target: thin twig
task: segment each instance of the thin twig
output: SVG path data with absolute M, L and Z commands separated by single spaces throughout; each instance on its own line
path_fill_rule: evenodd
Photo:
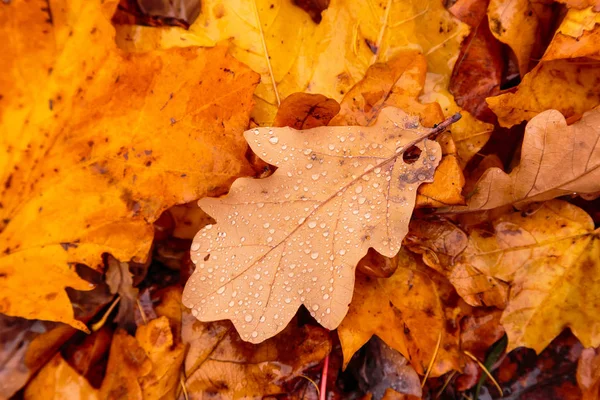
M 473 354 L 468 351 L 465 350 L 464 353 L 465 354 L 476 362 L 483 371 L 493 383 L 497 389 L 501 396 L 503 396 L 503 391 L 499 384 L 488 370 Z
M 319 387 L 314 380 L 307 376 L 302 374 L 298 375 L 312 383 L 315 388 L 317 393 L 317 397 L 320 397 L 320 391 Z
M 444 383 L 444 384 L 440 390 L 437 393 L 435 397 L 435 399 L 438 399 L 442 394 L 452 379 L 455 375 L 457 371 L 452 371 L 452 372 L 447 378 Z
M 328 369 L 329 361 L 329 354 L 327 354 L 324 363 L 321 380 L 320 387 L 320 400 L 326 400 L 327 396 L 326 388 L 327 382 Z
M 185 384 L 183 378 L 183 374 L 180 374 L 180 385 L 182 388 L 183 393 L 184 397 L 185 400 L 189 400 L 189 398 Z
M 423 380 L 421 384 L 422 389 L 423 388 L 426 382 L 431 371 L 438 353 L 440 347 L 441 341 L 441 336 L 442 338 L 441 331 L 438 336 L 438 338 L 435 350 L 433 355 L 431 359 L 425 375 Z
M 108 309 L 104 314 L 102 318 L 91 326 L 91 330 L 95 332 L 96 331 L 100 329 L 105 323 L 107 319 L 110 314 L 114 309 L 119 302 L 121 298 L 120 295 L 118 295 Z

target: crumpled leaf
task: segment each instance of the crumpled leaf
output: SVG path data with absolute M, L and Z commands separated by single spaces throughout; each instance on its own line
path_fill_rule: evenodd
M 64 360 L 58 352 L 38 373 L 27 386 L 24 392 L 24 399 L 29 400 L 41 399 L 46 400 L 94 400 L 101 399 L 99 390 L 91 386 L 89 382 Z
M 459 0 L 448 9 L 452 14 L 472 28 L 470 34 L 463 42 L 460 54 L 454 67 L 449 85 L 449 89 L 458 104 L 477 118 L 487 122 L 493 123 L 495 118 L 484 99 L 499 93 L 504 69 L 503 53 L 501 45 L 494 37 L 489 28 L 486 14 L 488 1 L 474 0 Z
M 551 33 L 553 12 L 551 2 L 541 0 L 490 0 L 488 8 L 488 17 L 490 30 L 499 41 L 508 45 L 513 51 L 516 57 L 521 76 L 525 75 L 534 61 L 540 59 L 544 50 L 545 38 Z
M 273 125 L 279 127 L 288 126 L 295 129 L 308 129 L 328 125 L 330 121 L 340 111 L 340 105 L 334 100 L 319 94 L 295 93 L 287 97 L 281 104 L 278 110 Z
M 490 168 L 482 176 L 469 196 L 466 210 L 482 210 L 494 208 L 509 204 L 520 206 L 531 202 L 546 200 L 572 193 L 590 194 L 600 191 L 600 107 L 584 114 L 581 120 L 570 126 L 566 125 L 565 119 L 559 111 L 549 110 L 533 118 L 527 125 L 521 151 L 521 162 L 508 174 L 499 168 Z
M 348 368 L 352 372 L 359 387 L 362 391 L 371 394 L 373 399 L 383 399 L 387 390 L 394 389 L 403 394 L 408 394 L 421 398 L 422 394 L 422 390 L 419 376 L 404 357 L 397 351 L 390 347 L 378 337 L 373 336 L 364 347 L 364 354 L 361 353 L 360 359 L 353 359 L 352 363 Z
M 74 265 L 79 262 L 99 269 L 104 251 L 123 261 L 142 260 L 147 256 L 153 237 L 152 223 L 168 206 L 193 200 L 227 185 L 238 176 L 252 173 L 244 156 L 247 146 L 239 132 L 247 127 L 252 93 L 259 77 L 227 55 L 225 46 L 207 50 L 192 48 L 142 54 L 125 54 L 116 48 L 110 17 L 116 5 L 114 1 L 52 1 L 51 12 L 45 1 L 35 6 L 27 2 L 16 0 L 0 7 L 0 32 L 6 40 L 0 41 L 2 79 L 1 122 L 0 168 L 0 275 L 0 312 L 10 315 L 65 322 L 85 331 L 85 325 L 75 319 L 64 287 L 88 291 L 92 286 L 76 274 Z
M 402 249 L 395 259 L 399 266 L 390 278 L 379 279 L 357 274 L 354 295 L 347 315 L 338 328 L 338 332 L 344 356 L 344 367 L 348 364 L 353 354 L 359 349 L 375 334 L 409 360 L 411 364 L 419 374 L 424 374 L 433 356 L 439 335 L 441 335 L 440 347 L 430 375 L 435 378 L 453 369 L 460 369 L 458 316 L 461 309 L 451 306 L 445 305 L 440 297 L 444 296 L 448 283 L 432 276 L 436 273 L 422 265 L 416 257 Z
M 209 396 L 216 396 L 221 399 L 256 398 L 284 393 L 284 385 L 297 379 L 304 370 L 313 366 L 322 361 L 331 350 L 331 341 L 326 330 L 319 327 L 307 325 L 298 327 L 292 324 L 277 336 L 257 345 L 251 344 L 243 341 L 229 322 L 206 323 L 198 321 L 187 309 L 183 315 L 183 341 L 190 347 L 185 362 L 186 388 L 190 399 L 203 399 Z
M 558 29 L 540 63 L 530 72 L 524 76 L 520 84 L 513 93 L 505 93 L 486 100 L 496 115 L 501 126 L 509 127 L 532 118 L 541 112 L 551 109 L 559 110 L 566 118 L 579 117 L 585 112 L 600 104 L 600 91 L 597 86 L 600 79 L 600 68 L 598 63 L 599 41 L 595 39 L 598 34 L 600 19 L 600 14 L 589 9 L 584 10 L 569 10 Z
M 581 400 L 598 400 L 600 397 L 600 358 L 598 349 L 591 348 L 583 349 L 577 365 L 577 381 L 582 393 Z
M 106 282 L 109 287 L 112 294 L 117 294 L 120 296 L 118 312 L 114 320 L 124 329 L 130 328 L 131 329 L 135 328 L 134 313 L 139 290 L 133 287 L 132 275 L 129 268 L 129 263 L 119 261 L 109 256 L 107 262 L 108 267 L 106 273 Z
M 230 319 L 244 340 L 258 343 L 274 335 L 285 327 L 303 303 L 317 321 L 329 329 L 336 328 L 345 315 L 352 296 L 355 266 L 371 246 L 385 256 L 395 256 L 407 230 L 418 187 L 421 183 L 432 180 L 435 168 L 441 157 L 439 144 L 422 138 L 449 125 L 451 119 L 432 129 L 419 128 L 418 120 L 397 109 L 387 108 L 382 111 L 375 125 L 368 127 L 324 127 L 296 132 L 289 128 L 256 128 L 245 133 L 252 150 L 264 160 L 279 169 L 270 177 L 259 180 L 244 178 L 235 181 L 228 195 L 218 199 L 211 198 L 201 199 L 198 204 L 217 221 L 217 225 L 210 225 L 199 231 L 191 247 L 192 261 L 198 266 L 184 289 L 183 303 L 193 309 L 193 314 L 203 321 Z M 414 144 L 423 152 L 413 164 L 405 163 L 401 153 Z

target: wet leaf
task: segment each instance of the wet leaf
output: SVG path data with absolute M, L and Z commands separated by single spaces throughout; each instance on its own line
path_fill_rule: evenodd
M 92 287 L 75 273 L 75 262 L 100 269 L 102 253 L 107 252 L 122 261 L 146 259 L 154 233 L 151 224 L 169 206 L 190 201 L 229 184 L 234 178 L 252 172 L 244 157 L 247 146 L 240 134 L 247 126 L 252 94 L 258 79 L 256 74 L 227 55 L 224 47 L 207 50 L 193 48 L 143 54 L 125 54 L 116 48 L 109 18 L 116 5 L 113 1 L 53 1 L 50 22 L 46 1 L 34 6 L 21 1 L 13 1 L 0 7 L 0 33 L 11 40 L 2 40 L 2 115 L 2 145 L 0 149 L 0 274 L 0 312 L 11 315 L 65 322 L 85 331 L 85 326 L 75 319 L 65 289 L 88 290 Z
M 357 274 L 354 296 L 347 315 L 337 329 L 344 355 L 344 365 L 348 364 L 353 354 L 375 334 L 391 347 L 405 356 L 419 374 L 424 374 L 433 356 L 439 334 L 442 338 L 439 351 L 430 376 L 439 376 L 451 370 L 460 368 L 460 362 L 457 319 L 460 309 L 445 305 L 440 297 L 444 296 L 448 282 L 430 277 L 436 273 L 420 264 L 417 258 L 403 249 L 395 259 L 398 264 L 396 271 L 390 278 L 379 279 Z
M 218 199 L 201 199 L 199 205 L 218 222 L 206 227 L 198 233 L 192 245 L 192 261 L 198 266 L 184 290 L 183 303 L 192 309 L 195 316 L 204 321 L 231 319 L 244 340 L 256 343 L 273 336 L 287 325 L 300 305 L 304 304 L 319 323 L 330 329 L 336 328 L 346 313 L 352 294 L 355 266 L 371 246 L 385 256 L 395 256 L 407 230 L 418 187 L 422 182 L 431 181 L 441 154 L 438 143 L 422 139 L 448 124 L 450 120 L 436 128 L 426 129 L 419 127 L 418 121 L 397 109 L 389 108 L 382 111 L 375 125 L 368 127 L 324 127 L 296 132 L 288 128 L 263 128 L 247 131 L 245 135 L 252 149 L 267 162 L 278 167 L 274 174 L 264 180 L 240 179 L 233 184 L 228 196 Z M 414 163 L 407 163 L 402 158 L 403 152 L 415 144 L 422 152 Z
M 519 207 L 532 202 L 546 200 L 572 193 L 594 193 L 600 191 L 600 108 L 585 113 L 582 119 L 571 126 L 567 126 L 564 117 L 556 110 L 547 111 L 533 118 L 527 125 L 521 151 L 521 162 L 508 174 L 499 168 L 490 168 L 482 176 L 469 196 L 466 209 L 471 210 L 491 209 L 505 205 L 514 204 Z

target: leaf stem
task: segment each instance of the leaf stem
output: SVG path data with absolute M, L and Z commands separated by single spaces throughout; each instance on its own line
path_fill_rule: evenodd
M 326 400 L 327 396 L 326 388 L 327 382 L 328 369 L 329 361 L 329 352 L 326 357 L 324 362 L 321 380 L 320 385 L 320 400 Z

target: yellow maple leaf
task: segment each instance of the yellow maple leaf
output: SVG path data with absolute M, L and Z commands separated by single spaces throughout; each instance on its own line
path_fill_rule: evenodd
M 117 3 L 97 1 L 53 1 L 52 23 L 44 22 L 49 15 L 45 8 L 17 0 L 0 7 L 0 28 L 6 40 L 0 42 L 3 96 L 0 102 L 0 183 L 0 312 L 10 315 L 65 322 L 85 331 L 85 324 L 75 320 L 65 287 L 86 291 L 92 286 L 75 273 L 75 264 L 82 263 L 98 269 L 104 253 L 110 253 L 120 260 L 143 260 L 147 255 L 153 239 L 152 222 L 168 207 L 223 190 L 237 177 L 251 172 L 245 157 L 247 146 L 240 133 L 247 127 L 257 75 L 228 55 L 225 46 L 207 50 L 193 48 L 138 54 L 127 54 L 116 48 L 110 17 Z

